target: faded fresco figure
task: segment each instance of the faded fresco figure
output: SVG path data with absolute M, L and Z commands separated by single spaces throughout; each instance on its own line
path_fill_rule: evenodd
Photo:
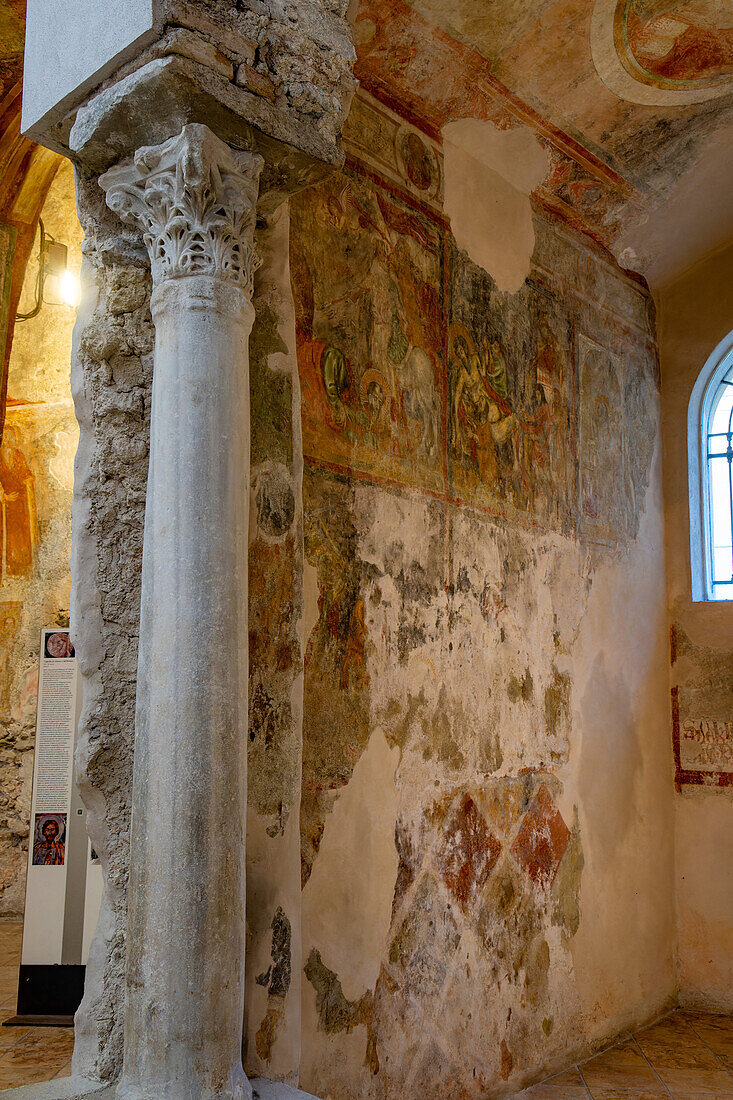
M 558 340 L 551 328 L 547 316 L 543 311 L 539 318 L 537 334 L 537 349 L 532 366 L 537 378 L 536 401 L 534 424 L 539 437 L 535 449 L 538 476 L 548 514 L 554 509 L 559 517 L 568 505 L 566 480 L 563 475 L 567 467 L 569 452 L 569 425 L 568 408 L 563 396 L 566 370 L 564 357 Z
M 494 479 L 503 497 L 516 497 L 525 480 L 524 463 L 524 446 L 521 423 L 508 398 L 507 365 L 498 340 L 494 339 L 479 353 L 468 335 L 457 334 L 453 343 L 457 379 L 453 399 L 453 442 L 463 456 L 464 462 L 477 473 L 482 481 Z
M 32 571 L 38 539 L 38 532 L 34 476 L 20 446 L 20 436 L 16 427 L 6 424 L 0 448 L 0 504 L 2 511 L 2 526 L 0 530 L 0 541 L 2 545 L 2 579 L 26 576 Z
M 399 237 L 388 255 L 393 287 L 391 331 L 388 352 L 394 370 L 394 389 L 396 394 L 401 394 L 404 413 L 418 424 L 419 436 L 416 446 L 417 453 L 428 456 L 436 454 L 439 442 L 438 428 L 440 411 L 435 381 L 435 369 L 433 360 L 422 345 L 422 330 L 420 303 L 415 301 L 414 288 L 424 281 L 412 261 L 408 242 L 405 237 Z
M 19 601 L 0 602 L 0 721 L 10 721 L 12 717 L 12 701 L 13 669 L 11 661 L 12 648 L 21 621 L 23 604 Z
M 368 686 L 368 676 L 365 669 L 365 648 L 368 637 L 368 631 L 366 623 L 366 610 L 363 598 L 359 595 L 352 610 L 346 649 L 341 669 L 340 688 L 345 691 L 350 687 L 360 690 Z
M 566 312 L 540 280 L 527 280 L 521 291 L 511 297 L 497 291 L 495 282 L 456 248 L 450 254 L 451 278 L 455 284 L 448 330 L 449 458 L 453 490 L 459 499 L 507 515 L 515 513 L 558 529 L 567 529 L 572 521 L 572 502 L 575 489 L 570 437 L 573 420 L 572 330 Z
M 624 409 L 619 374 L 620 366 L 610 351 L 582 336 L 581 340 L 579 456 L 581 519 L 585 531 L 601 541 L 615 542 L 627 532 L 630 499 L 624 449 Z
M 626 25 L 623 40 L 628 42 L 627 65 L 639 65 L 642 74 L 655 78 L 657 83 L 673 86 L 678 83 L 706 83 L 733 72 L 733 7 L 728 0 L 696 0 L 692 3 L 681 0 L 632 0 L 629 5 L 619 6 L 617 18 Z

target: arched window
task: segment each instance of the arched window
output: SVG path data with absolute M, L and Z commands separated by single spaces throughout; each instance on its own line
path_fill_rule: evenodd
M 689 471 L 692 592 L 694 600 L 733 600 L 733 332 L 721 342 L 707 361 L 693 389 L 688 412 L 688 467 Z

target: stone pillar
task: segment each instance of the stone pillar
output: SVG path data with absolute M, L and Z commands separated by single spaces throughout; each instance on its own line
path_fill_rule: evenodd
M 99 179 L 112 211 L 142 229 L 152 266 L 155 344 L 150 457 L 144 539 L 127 945 L 127 977 L 123 1075 L 116 1095 L 133 1100 L 234 1100 L 252 1093 L 241 1064 L 245 927 L 245 842 L 248 662 L 247 573 L 249 478 L 249 336 L 253 321 L 252 286 L 256 261 L 253 243 L 261 157 L 232 150 L 204 125 L 186 125 L 177 137 L 137 152 L 132 166 L 113 168 Z

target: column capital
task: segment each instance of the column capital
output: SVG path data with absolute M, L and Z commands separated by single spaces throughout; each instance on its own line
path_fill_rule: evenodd
M 256 153 L 233 150 L 203 124 L 188 124 L 176 136 L 158 145 L 139 148 L 131 165 L 113 167 L 98 180 L 105 193 L 107 204 L 123 221 L 140 227 L 150 257 L 154 284 L 190 276 L 210 276 L 238 286 L 251 299 L 255 269 L 260 265 L 253 242 L 260 175 L 264 160 Z

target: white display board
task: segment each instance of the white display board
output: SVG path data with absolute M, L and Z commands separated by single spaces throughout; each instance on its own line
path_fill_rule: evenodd
M 85 811 L 73 780 L 73 757 L 82 696 L 82 683 L 68 629 L 46 628 L 41 631 L 35 750 L 25 911 L 21 966 L 80 965 L 85 963 L 98 914 L 101 895 L 101 870 L 93 856 L 85 828 Z

